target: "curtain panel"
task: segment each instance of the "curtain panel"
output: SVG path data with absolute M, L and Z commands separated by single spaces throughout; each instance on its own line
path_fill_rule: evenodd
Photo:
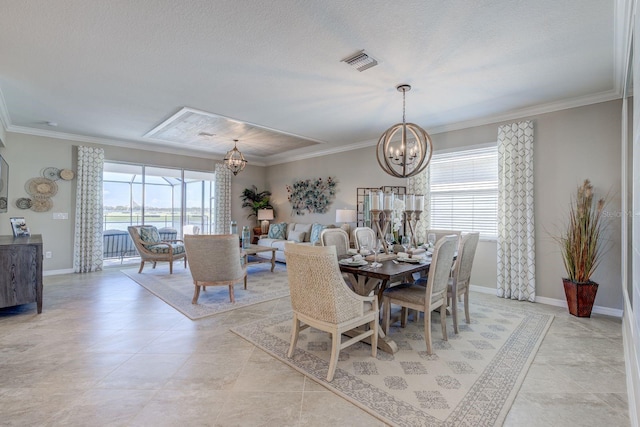
M 230 234 L 231 216 L 231 171 L 223 164 L 215 164 L 215 170 L 214 193 L 215 198 L 214 221 L 214 234 Z
M 102 270 L 103 264 L 103 237 L 103 178 L 104 150 L 100 148 L 77 146 L 77 177 L 74 250 L 74 273 L 84 273 Z
M 532 121 L 524 121 L 500 126 L 498 130 L 498 230 L 497 253 L 497 297 L 535 302 L 535 263 L 533 154 L 534 130 Z
M 426 242 L 426 230 L 430 229 L 431 217 L 430 190 L 430 171 L 431 167 L 427 166 L 424 171 L 407 179 L 407 194 L 420 194 L 424 195 L 424 210 L 421 215 L 420 221 L 417 222 L 415 233 L 416 234 L 418 243 L 422 242 Z

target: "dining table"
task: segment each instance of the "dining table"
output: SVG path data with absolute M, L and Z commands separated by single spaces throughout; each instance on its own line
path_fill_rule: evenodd
M 339 263 L 341 272 L 346 273 L 351 285 L 356 293 L 363 296 L 367 296 L 374 292 L 378 295 L 378 303 L 380 307 L 382 303 L 382 295 L 385 289 L 395 283 L 402 282 L 413 281 L 413 274 L 427 275 L 431 262 L 431 257 L 428 257 L 418 262 L 413 261 L 409 262 L 396 259 L 387 259 L 380 262 L 381 266 L 377 267 L 372 267 L 371 262 L 361 266 Z M 393 340 L 386 336 L 381 327 L 378 327 L 378 346 L 379 349 L 392 354 L 398 351 L 397 345 Z M 349 255 L 339 256 L 339 259 L 348 259 Z

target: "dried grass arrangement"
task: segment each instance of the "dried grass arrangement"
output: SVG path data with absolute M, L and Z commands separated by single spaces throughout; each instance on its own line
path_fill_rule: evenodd
M 578 186 L 576 198 L 571 201 L 569 213 L 569 220 L 566 230 L 556 239 L 560 245 L 564 264 L 570 281 L 578 283 L 587 283 L 598 266 L 604 253 L 603 234 L 607 224 L 603 215 L 604 210 L 610 197 L 601 198 L 596 201 L 594 197 L 593 185 L 587 178 L 582 185 Z

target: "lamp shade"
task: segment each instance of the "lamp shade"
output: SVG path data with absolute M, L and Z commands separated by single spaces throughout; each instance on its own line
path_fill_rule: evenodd
M 274 218 L 274 214 L 272 209 L 259 209 L 258 212 L 258 220 L 273 220 Z
M 341 223 L 339 222 L 345 223 L 356 222 L 357 217 L 356 216 L 356 212 L 355 210 L 347 209 L 337 209 L 336 212 L 336 222 Z

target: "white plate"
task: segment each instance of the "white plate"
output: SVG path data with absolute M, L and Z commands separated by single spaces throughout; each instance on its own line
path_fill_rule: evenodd
M 368 264 L 369 263 L 365 260 L 355 261 L 345 260 L 341 260 L 338 262 L 342 265 L 351 266 L 363 266 Z
M 397 258 L 397 260 L 401 262 L 414 263 L 425 263 L 426 261 L 426 259 L 422 258 Z

